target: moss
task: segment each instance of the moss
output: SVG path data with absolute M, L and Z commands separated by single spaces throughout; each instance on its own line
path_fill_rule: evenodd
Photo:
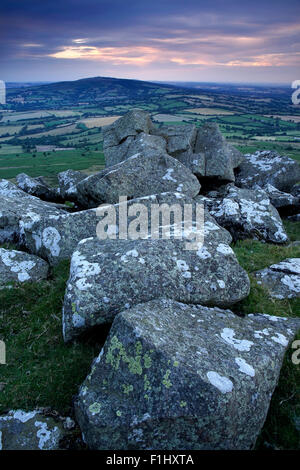
M 168 369 L 165 374 L 163 378 L 163 381 L 162 382 L 165 387 L 168 388 L 172 387 L 172 384 L 170 380 L 169 381 L 169 377 L 171 373 L 172 372 Z

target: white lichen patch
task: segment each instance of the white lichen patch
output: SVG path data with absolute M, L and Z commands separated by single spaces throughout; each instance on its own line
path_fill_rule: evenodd
M 84 327 L 85 323 L 85 319 L 80 315 L 78 313 L 74 313 L 72 316 L 72 321 L 73 325 L 75 328 L 79 328 Z
M 214 371 L 210 371 L 206 374 L 210 383 L 219 390 L 223 394 L 232 392 L 233 388 L 233 384 L 231 380 L 226 377 L 221 375 Z
M 39 440 L 38 446 L 40 450 L 50 450 L 56 448 L 58 444 L 60 436 L 60 432 L 58 428 L 56 425 L 53 429 L 49 430 L 46 422 L 38 421 L 36 421 L 35 424 L 36 427 L 39 428 L 37 432 L 37 437 Z
M 235 332 L 233 329 L 229 328 L 224 328 L 221 333 L 221 338 L 225 340 L 225 341 L 236 349 L 240 351 L 246 351 L 246 352 L 250 351 L 251 347 L 254 343 L 251 341 L 243 339 L 238 339 L 233 336 L 235 336 Z
M 235 360 L 235 362 L 238 366 L 240 371 L 245 374 L 251 377 L 254 377 L 255 375 L 255 369 L 250 365 L 242 358 L 240 357 L 236 357 Z
M 169 168 L 166 173 L 162 178 L 163 180 L 174 181 L 172 182 L 177 182 L 177 180 L 172 177 L 172 172 L 173 174 L 174 170 L 173 168 Z
M 43 230 L 42 237 L 42 243 L 44 247 L 48 249 L 53 257 L 58 257 L 60 253 L 61 249 L 60 248 L 59 243 L 61 239 L 61 235 L 55 227 L 48 227 Z
M 233 255 L 234 253 L 232 249 L 227 245 L 222 243 L 218 245 L 216 249 L 218 252 L 226 256 L 227 255 Z
M 276 332 L 276 336 L 272 336 L 271 339 L 275 342 L 285 347 L 287 346 L 289 342 L 288 340 L 283 334 Z
M 207 259 L 212 257 L 212 256 L 205 246 L 202 246 L 196 253 L 199 258 L 203 259 Z
M 128 251 L 127 250 L 126 254 L 121 256 L 121 261 L 125 263 L 126 263 L 130 260 L 128 258 L 132 257 L 135 258 L 139 257 L 139 254 L 137 250 L 135 249 L 133 249 Z

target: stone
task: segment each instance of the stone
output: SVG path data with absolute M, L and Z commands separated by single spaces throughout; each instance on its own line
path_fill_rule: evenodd
M 25 243 L 24 236 L 25 232 L 36 222 L 40 220 L 44 217 L 54 217 L 64 213 L 65 212 L 57 208 L 55 204 L 43 201 L 33 196 L 28 195 L 24 192 L 20 190 L 12 188 L 6 193 L 10 196 L 1 195 L 1 181 L 0 183 L 0 243 L 9 242 L 14 242 L 21 245 Z
M 267 289 L 271 297 L 278 299 L 295 298 L 300 296 L 300 258 L 288 258 L 283 261 L 256 272 L 255 275 L 258 281 L 257 282 Z
M 80 171 L 68 170 L 58 174 L 59 190 L 61 196 L 63 200 L 73 201 L 77 202 L 77 184 L 88 176 Z
M 286 156 L 282 156 L 274 151 L 257 151 L 253 154 L 245 154 L 243 160 L 239 167 L 236 176 L 236 185 L 240 187 L 254 189 L 258 186 L 263 187 L 267 184 L 270 184 L 280 191 L 288 192 L 300 179 L 300 166 L 298 162 Z
M 262 188 L 267 194 L 270 199 L 271 204 L 277 209 L 280 214 L 286 216 L 295 214 L 300 211 L 300 196 L 295 196 L 291 194 L 280 191 L 270 184 L 267 184 Z
M 8 414 L 0 416 L 0 450 L 60 450 L 60 443 L 66 435 L 62 422 L 50 417 L 45 416 L 38 410 L 29 411 L 17 410 L 11 410 Z
M 169 299 L 157 299 L 120 312 L 115 319 L 105 344 L 99 355 L 94 361 L 90 373 L 80 388 L 75 404 L 75 413 L 85 441 L 90 449 L 121 450 L 245 450 L 253 448 L 266 418 L 271 398 L 277 384 L 284 355 L 300 324 L 299 320 L 256 314 L 244 318 L 234 315 L 231 311 L 180 303 Z
M 148 113 L 142 110 L 132 110 L 117 120 L 112 124 L 103 128 L 103 149 L 106 150 L 107 148 L 117 146 L 129 136 L 135 136 L 142 132 L 148 134 L 153 126 L 150 117 Z
M 119 202 L 119 196 L 127 196 L 128 199 L 140 197 L 163 192 L 172 192 L 177 191 L 192 197 L 196 196 L 200 190 L 200 185 L 197 179 L 188 168 L 183 165 L 177 160 L 166 154 L 154 154 L 150 157 L 147 152 L 134 155 L 124 161 L 97 174 L 88 177 L 80 182 L 77 186 L 81 202 L 88 208 L 96 207 L 102 203 L 109 203 L 114 204 Z
M 167 153 L 173 157 L 177 158 L 183 153 L 188 151 L 192 153 L 194 149 L 196 140 L 197 130 L 195 125 L 171 125 L 169 126 L 162 126 L 153 130 L 152 129 L 152 134 L 164 138 L 167 144 Z
M 198 129 L 195 146 L 195 154 L 203 154 L 205 161 L 205 177 L 217 180 L 234 182 L 235 180 L 234 169 L 239 166 L 242 160 L 242 154 L 230 144 L 226 142 L 226 140 L 222 135 L 217 124 L 212 122 L 208 122 Z
M 8 250 L 0 247 L 0 285 L 4 285 L 11 282 L 39 281 L 47 278 L 49 267 L 45 261 L 33 255 L 15 250 Z
M 16 176 L 17 185 L 20 189 L 29 194 L 37 197 L 43 200 L 51 202 L 61 202 L 62 200 L 57 189 L 58 188 L 52 188 L 43 180 L 33 178 L 24 173 L 22 173 Z
M 116 146 L 105 149 L 104 152 L 106 167 L 109 167 L 121 162 L 138 153 L 141 152 L 145 155 L 154 156 L 157 154 L 166 153 L 166 141 L 161 137 L 153 135 L 146 134 L 142 132 L 135 137 L 130 136 L 124 141 L 120 144 Z
M 273 243 L 282 244 L 289 241 L 280 217 L 276 209 L 271 204 L 266 192 L 260 189 L 252 190 L 238 188 L 230 184 L 221 188 L 219 192 L 215 193 L 215 198 L 207 198 L 205 204 L 211 214 L 221 226 L 227 229 L 231 233 L 235 240 L 247 238 L 252 238 Z M 207 193 L 212 196 L 214 193 Z
M 163 296 L 177 300 L 181 302 L 226 307 L 240 301 L 248 296 L 250 287 L 248 275 L 239 264 L 233 251 L 228 244 L 219 241 L 210 234 L 214 231 L 207 230 L 203 246 L 199 244 L 197 250 L 187 249 L 185 239 L 100 240 L 96 238 L 82 239 L 72 256 L 69 279 L 67 283 L 63 311 L 63 333 L 65 341 L 70 341 L 95 326 L 112 322 L 118 312 L 125 308 Z

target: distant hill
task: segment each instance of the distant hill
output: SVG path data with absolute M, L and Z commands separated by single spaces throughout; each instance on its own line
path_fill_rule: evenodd
M 27 105 L 31 105 L 34 107 L 50 107 L 71 106 L 83 104 L 93 105 L 107 103 L 117 100 L 121 103 L 127 105 L 132 101 L 136 102 L 140 100 L 144 101 L 151 97 L 166 93 L 178 88 L 171 85 L 135 80 L 104 77 L 96 77 L 71 81 L 67 81 L 22 87 L 9 88 L 7 92 L 7 99 L 8 103 L 18 103 L 22 102 Z

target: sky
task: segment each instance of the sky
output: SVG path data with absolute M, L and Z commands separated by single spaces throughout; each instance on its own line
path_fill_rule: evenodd
M 73 80 L 87 77 L 102 76 L 162 81 L 224 82 L 254 83 L 289 83 L 300 78 L 300 0 L 279 1 L 251 0 L 71 0 L 54 1 L 50 0 L 0 0 L 0 79 L 7 81 L 52 81 Z

